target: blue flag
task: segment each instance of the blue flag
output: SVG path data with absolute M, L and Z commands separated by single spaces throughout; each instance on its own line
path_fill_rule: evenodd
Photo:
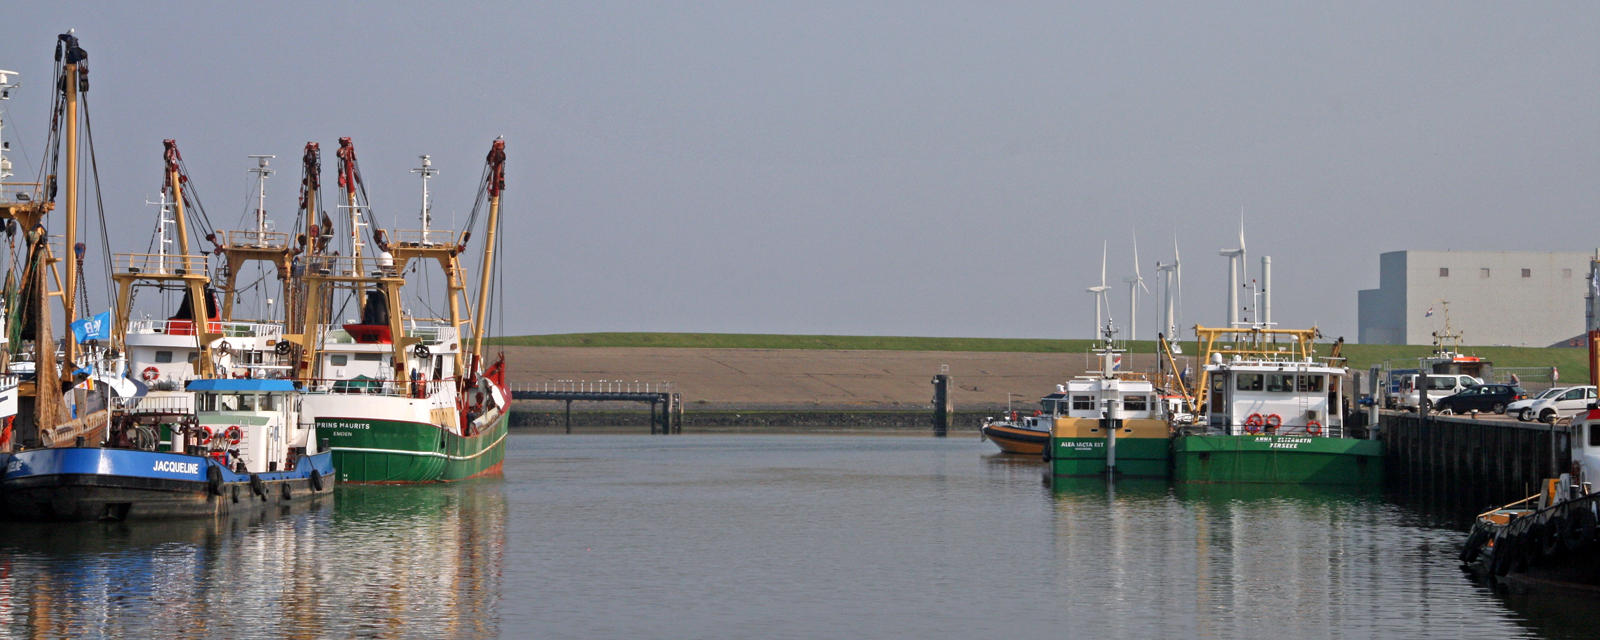
M 92 316 L 73 321 L 70 326 L 76 342 L 81 343 L 91 340 L 109 340 L 111 331 L 111 319 L 109 310 Z

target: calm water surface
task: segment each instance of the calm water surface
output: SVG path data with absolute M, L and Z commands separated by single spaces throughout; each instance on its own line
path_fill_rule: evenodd
M 1052 491 L 1040 482 L 1041 464 L 995 455 L 993 445 L 966 438 L 778 436 L 517 436 L 511 438 L 504 479 L 436 487 L 340 487 L 336 495 L 295 511 L 213 523 L 58 526 L 0 525 L 0 637 L 351 637 L 724 638 L 910 637 L 1109 638 L 1196 637 L 1595 637 L 1594 626 L 1583 619 L 1590 603 L 1500 596 L 1465 579 L 1454 559 L 1461 535 L 1371 494 L 1291 488 L 1173 487 L 1160 482 L 1082 483 Z

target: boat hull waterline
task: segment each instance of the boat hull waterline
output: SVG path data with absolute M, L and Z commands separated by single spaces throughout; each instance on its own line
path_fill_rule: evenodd
M 341 483 L 368 484 L 406 484 L 455 481 L 500 474 L 504 457 L 509 412 L 503 412 L 490 421 L 481 432 L 468 436 L 459 435 L 430 423 L 341 417 L 317 417 L 318 433 L 326 435 L 326 441 Z
M 126 449 L 76 447 L 28 450 L 11 455 L 0 489 L 10 519 L 52 521 L 137 520 L 217 515 L 307 499 L 332 492 L 335 477 L 331 454 L 326 452 L 300 458 L 294 469 L 256 473 L 236 473 L 208 456 Z

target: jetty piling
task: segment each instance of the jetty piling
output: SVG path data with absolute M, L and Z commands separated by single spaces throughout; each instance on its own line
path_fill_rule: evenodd
M 950 390 L 951 379 L 948 373 L 948 364 L 941 365 L 941 373 L 935 375 L 932 381 L 934 388 L 933 402 L 934 406 L 933 427 L 935 437 L 947 437 L 951 417 L 954 413 L 954 405 Z

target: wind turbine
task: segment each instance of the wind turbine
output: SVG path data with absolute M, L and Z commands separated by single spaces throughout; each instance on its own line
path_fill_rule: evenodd
M 1109 308 L 1106 294 L 1109 288 L 1105 283 L 1107 248 L 1107 243 L 1103 242 L 1102 261 L 1102 266 L 1099 285 L 1087 287 L 1086 291 L 1095 295 L 1096 316 L 1095 325 L 1095 333 L 1098 338 L 1102 328 L 1102 307 Z
M 1243 209 L 1241 209 L 1239 232 L 1239 247 L 1235 249 L 1224 249 L 1219 251 L 1219 255 L 1229 258 L 1228 289 L 1228 318 L 1230 327 L 1236 326 L 1240 323 L 1239 315 L 1240 309 L 1238 299 L 1238 293 L 1240 286 L 1240 276 L 1239 271 L 1241 266 L 1247 269 L 1246 256 Z
M 1174 260 L 1169 264 L 1158 262 L 1156 267 L 1160 278 L 1160 285 L 1162 293 L 1163 315 L 1163 327 L 1165 338 L 1171 342 L 1176 351 L 1179 338 L 1176 317 L 1176 307 L 1181 304 L 1181 267 L 1176 234 L 1174 234 Z
M 1149 294 L 1149 289 L 1145 285 L 1139 269 L 1139 260 L 1137 246 L 1137 237 L 1134 233 L 1133 252 L 1135 267 L 1135 275 L 1124 280 L 1130 286 L 1130 310 L 1128 340 L 1136 339 L 1137 302 L 1140 289 Z

